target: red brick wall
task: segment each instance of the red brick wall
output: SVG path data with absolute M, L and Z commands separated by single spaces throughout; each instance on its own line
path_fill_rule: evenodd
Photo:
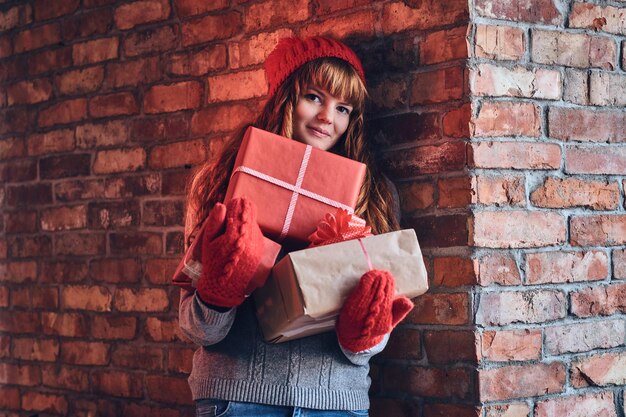
M 626 367 L 624 342 L 626 217 L 624 213 L 625 127 L 624 2 L 608 6 L 552 0 L 504 1 L 443 1 L 237 1 L 163 0 L 123 2 L 114 0 L 22 1 L 0 0 L 0 313 L 0 414 L 25 416 L 38 412 L 51 415 L 193 416 L 186 379 L 194 347 L 178 333 L 176 318 L 178 291 L 167 284 L 181 251 L 184 188 L 191 168 L 213 154 L 223 140 L 258 112 L 267 93 L 261 64 L 278 38 L 290 35 L 329 34 L 343 39 L 362 56 L 372 97 L 369 131 L 401 196 L 405 227 L 415 228 L 426 256 L 432 290 L 418 299 L 407 321 L 393 334 L 387 350 L 372 363 L 372 415 L 488 417 L 622 415 Z

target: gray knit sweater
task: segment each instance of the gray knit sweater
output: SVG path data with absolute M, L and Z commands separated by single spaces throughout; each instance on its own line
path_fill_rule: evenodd
M 360 410 L 369 408 L 368 390 L 370 385 L 369 370 L 369 358 L 385 348 L 388 338 L 370 350 L 356 354 L 341 349 L 334 331 L 278 344 L 265 343 L 256 321 L 252 300 L 248 299 L 240 306 L 225 312 L 218 312 L 205 305 L 196 294 L 182 290 L 179 311 L 179 323 L 183 333 L 199 346 L 193 357 L 193 368 L 188 380 L 194 400 L 209 398 L 287 406 L 296 406 L 324 410 Z

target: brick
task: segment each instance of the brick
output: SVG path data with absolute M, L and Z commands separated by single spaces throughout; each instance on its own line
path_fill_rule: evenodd
M 0 387 L 0 407 L 4 409 L 12 409 L 17 410 L 20 406 L 20 391 L 16 388 L 4 387 Z
M 65 286 L 61 291 L 61 302 L 64 309 L 74 309 L 96 311 L 111 311 L 112 301 L 112 295 L 110 291 L 107 287 L 99 286 L 87 286 L 76 285 L 72 286 Z
M 441 31 L 433 32 L 427 35 L 420 44 L 420 62 L 424 65 L 434 64 L 467 58 L 467 44 L 466 38 L 467 26 L 461 26 L 456 28 Z
M 36 27 L 32 29 L 22 31 L 16 34 L 13 41 L 14 49 L 15 53 L 20 53 L 60 43 L 61 39 L 60 27 L 58 23 L 52 23 L 45 25 Z
M 465 293 L 428 293 L 419 297 L 414 300 L 415 306 L 407 319 L 407 323 L 422 324 L 437 324 L 458 325 L 468 323 L 469 305 L 468 295 Z
M 210 2 L 206 2 L 202 0 L 176 0 L 175 3 L 176 12 L 179 17 L 186 17 L 226 8 L 229 4 L 229 0 L 215 0 Z
M 28 206 L 52 203 L 52 198 L 51 187 L 49 183 L 44 183 L 40 182 L 40 183 L 30 185 L 12 186 L 8 186 L 6 201 L 8 206 Z
M 116 93 L 94 97 L 89 100 L 89 112 L 90 116 L 97 118 L 121 115 L 127 115 L 139 113 L 139 108 L 135 96 L 131 93 L 121 92 L 123 93 Z
M 525 136 L 538 137 L 541 132 L 541 120 L 539 107 L 531 103 L 499 102 L 484 102 L 475 118 L 472 122 L 473 128 L 473 134 L 476 136 Z
M 10 108 L 0 112 L 0 134 L 11 133 L 23 133 L 30 129 L 33 126 L 35 118 L 35 112 L 26 107 L 19 107 L 17 108 Z
M 504 67 L 487 64 L 479 64 L 476 68 L 470 72 L 470 87 L 473 93 L 482 96 L 503 96 L 548 99 L 560 99 L 562 95 L 562 86 L 561 73 L 555 70 L 541 69 L 527 69 L 523 67 L 515 67 L 511 69 Z
M 8 240 L 9 250 L 8 254 L 9 258 L 21 258 L 37 256 L 48 256 L 52 255 L 52 240 L 49 236 L 43 235 L 36 235 L 34 236 L 18 236 Z M 5 250 L 5 256 L 6 258 L 6 248 Z
M 408 83 L 406 79 L 397 79 L 399 78 L 389 79 L 376 80 L 375 83 L 368 86 L 371 101 L 377 110 L 381 110 L 405 108 L 407 104 L 407 99 Z
M 280 29 L 275 31 L 252 36 L 239 42 L 229 43 L 228 55 L 230 68 L 239 68 L 248 67 L 253 65 L 262 64 L 278 42 L 282 38 L 294 36 L 293 30 L 287 29 Z M 213 66 L 226 64 L 226 53 L 220 49 L 218 59 L 213 58 L 214 63 Z
M 398 328 L 391 333 L 388 344 L 381 356 L 385 358 L 394 359 L 419 359 L 422 357 L 421 338 L 421 334 L 419 331 L 412 329 L 406 329 Z M 172 355 L 172 351 L 170 349 L 170 356 Z
M 444 404 L 425 404 L 424 409 L 424 417 L 444 417 L 448 416 L 463 417 L 479 417 L 481 414 L 480 407 L 476 407 L 464 405 Z M 416 415 L 416 412 L 405 414 L 406 415 Z
M 626 249 L 622 250 L 612 250 L 613 262 L 613 277 L 617 279 L 626 279 Z
M 105 191 L 104 196 L 108 198 L 129 198 L 138 196 L 149 195 L 157 193 L 160 191 L 160 176 L 157 174 L 152 174 L 148 175 L 112 178 L 106 178 L 105 183 Z
M 195 135 L 199 135 L 211 133 L 233 131 L 242 127 L 246 122 L 251 123 L 255 117 L 255 111 L 248 106 L 241 104 L 218 104 L 220 105 L 207 107 L 195 113 L 191 119 L 191 132 Z
M 490 401 L 503 400 L 526 397 L 540 396 L 552 393 L 559 393 L 563 391 L 565 387 L 565 368 L 562 363 L 556 362 L 546 364 L 543 363 L 518 366 L 506 366 L 498 368 L 488 369 L 478 371 L 478 380 L 480 401 Z
M 417 143 L 421 141 L 441 138 L 441 124 L 439 120 L 439 114 L 435 113 L 404 113 L 378 119 L 372 122 L 371 130 L 372 134 L 371 136 L 378 146 L 387 147 L 394 145 L 406 143 Z
M 45 155 L 51 153 L 69 151 L 74 150 L 74 131 L 70 129 L 64 129 L 38 134 L 33 134 L 28 136 L 26 142 L 29 155 Z
M 167 369 L 170 371 L 180 373 L 187 373 L 191 372 L 192 364 L 192 360 L 195 349 L 189 348 L 180 348 L 178 349 L 169 349 L 168 353 L 167 362 Z
M 574 146 L 566 148 L 565 161 L 565 170 L 567 173 L 614 174 L 619 175 L 624 172 L 626 165 L 626 146 L 616 145 L 612 145 L 609 153 L 607 148 L 603 147 L 583 146 Z
M 40 158 L 39 163 L 39 167 L 40 177 L 43 179 L 55 179 L 80 176 L 85 176 L 90 174 L 91 155 L 86 153 L 80 154 L 74 153 L 76 154 L 70 154 Z
M 117 289 L 114 296 L 114 305 L 117 310 L 123 312 L 163 312 L 168 310 L 169 306 L 169 302 L 167 293 L 164 289 L 148 288 L 143 288 L 139 290 L 127 289 Z
M 542 323 L 563 318 L 567 315 L 567 299 L 562 292 L 554 290 L 526 290 L 528 291 L 504 292 L 500 293 L 494 292 L 487 292 L 482 294 L 479 301 L 476 319 L 477 323 L 485 325 L 494 325 L 501 326 L 516 323 Z
M 155 285 L 167 285 L 171 283 L 171 279 L 177 267 L 180 260 L 176 258 L 174 259 L 150 259 L 146 261 L 145 268 L 145 277 L 150 284 Z
M 80 4 L 80 0 L 70 0 L 62 2 L 51 2 L 44 0 L 36 0 L 34 4 L 34 13 L 36 21 L 49 19 L 69 14 L 76 11 Z
M 604 321 L 584 322 L 559 326 L 550 326 L 545 328 L 545 352 L 551 355 L 560 355 L 566 353 L 574 353 L 585 352 L 597 349 L 603 349 L 616 347 L 621 345 L 626 334 L 625 327 L 625 322 L 620 320 L 614 320 L 610 321 Z
M 148 375 L 145 379 L 148 396 L 152 400 L 168 404 L 192 405 L 193 403 L 190 390 L 186 378 L 162 376 L 158 375 Z
M 143 224 L 153 226 L 175 226 L 173 225 L 183 226 L 184 212 L 184 202 L 182 201 L 166 200 L 168 201 L 148 201 L 144 203 L 143 210 Z
M 4 314 L 0 316 L 0 331 L 5 332 L 18 334 L 27 333 L 38 333 L 40 330 L 38 313 L 12 310 L 11 314 Z M 2 372 L 0 372 L 0 381 L 2 381 Z
M 472 260 L 471 259 L 449 256 L 447 257 L 438 257 L 434 259 L 434 280 L 433 285 L 436 287 L 448 287 L 453 288 L 468 285 L 476 284 L 476 277 Z
M 85 119 L 87 115 L 87 101 L 81 98 L 79 99 L 72 99 L 59 102 L 39 112 L 38 123 L 40 127 L 47 127 L 59 124 L 67 124 Z
M 57 309 L 59 306 L 58 288 L 42 287 L 34 287 L 32 288 L 21 288 L 13 291 L 12 296 L 12 307 L 20 307 L 32 309 Z
M 180 167 L 188 165 L 192 165 L 199 164 L 205 161 L 208 157 L 206 143 L 202 140 L 197 140 L 193 141 L 188 141 L 153 147 L 149 156 L 148 162 L 148 166 L 153 169 L 162 169 Z
M 524 177 L 518 176 L 500 176 L 492 177 L 481 175 L 476 177 L 475 181 L 476 183 L 475 187 L 476 199 L 479 204 L 488 205 L 499 207 L 505 206 L 521 206 L 525 204 L 526 197 L 525 194 L 525 181 Z
M 111 360 L 113 365 L 129 369 L 142 369 L 155 371 L 163 369 L 164 355 L 164 351 L 161 347 L 139 346 L 120 345 L 114 349 L 111 355 Z
M 211 103 L 227 101 L 247 99 L 261 96 L 267 93 L 267 84 L 263 70 L 253 70 L 214 76 L 208 78 L 208 102 Z
M 596 71 L 590 73 L 590 79 L 589 83 L 590 87 L 590 94 L 589 98 L 590 104 L 604 106 L 611 106 L 622 107 L 626 106 L 626 76 L 619 74 L 615 74 L 607 72 L 594 72 Z
M 53 208 L 42 211 L 40 221 L 40 226 L 42 231 L 56 231 L 78 229 L 85 228 L 87 223 L 87 207 L 83 205 L 79 206 Z
M 7 35 L 3 35 L 5 36 L 0 36 L 0 58 L 4 58 L 9 57 L 13 54 L 13 50 L 11 40 L 9 36 Z
M 137 319 L 133 317 L 116 315 L 112 316 L 102 315 L 97 315 L 92 318 L 92 320 L 90 328 L 92 337 L 99 339 L 111 339 L 116 340 L 131 339 L 135 337 L 137 326 Z
M 105 203 L 90 203 L 88 216 L 89 228 L 96 230 L 99 229 L 119 229 L 131 227 L 139 225 L 141 216 L 138 201 L 129 200 L 129 201 Z
M 534 417 L 564 416 L 573 417 L 596 416 L 617 417 L 614 404 L 613 392 L 602 392 L 600 393 L 590 393 L 577 396 L 567 396 L 558 398 L 554 398 L 538 402 L 535 406 Z
M 124 121 L 119 120 L 98 124 L 85 124 L 76 127 L 76 146 L 83 149 L 88 149 L 121 144 L 128 142 L 130 139 L 130 125 Z
M 2 32 L 7 31 L 16 27 L 25 25 L 32 22 L 32 9 L 30 4 L 23 4 L 21 5 L 16 5 L 15 7 L 9 8 L 0 12 L 0 31 Z
M 90 8 L 112 4 L 116 2 L 116 0 L 84 0 L 83 3 L 84 7 L 89 8 Z
M 398 185 L 398 190 L 400 197 L 401 207 L 402 213 L 413 213 L 434 206 L 434 196 L 435 188 L 432 183 L 418 182 L 411 182 L 409 183 L 402 183 Z
M 121 5 L 116 8 L 114 17 L 116 25 L 119 29 L 126 30 L 142 24 L 164 20 L 168 18 L 170 14 L 170 8 L 169 1 L 165 0 L 143 0 Z
M 43 51 L 31 54 L 30 53 L 27 59 L 27 72 L 32 75 L 46 72 L 57 69 L 66 68 L 72 65 L 72 51 L 71 47 L 63 47 L 56 49 Z
M 512 60 L 517 61 L 521 59 L 525 53 L 526 43 L 523 29 L 515 27 L 505 26 L 477 25 L 476 29 L 474 51 L 476 57 L 500 60 Z
M 572 364 L 572 385 L 577 388 L 591 386 L 595 387 L 599 386 L 622 385 L 626 384 L 626 355 L 622 352 L 611 353 L 577 358 Z
M 64 261 L 48 261 L 41 263 L 40 283 L 75 283 L 83 281 L 88 277 L 88 268 L 86 263 L 78 261 Z
M 485 417 L 527 417 L 530 413 L 530 409 L 528 404 L 524 403 L 513 403 L 507 404 L 493 405 L 485 407 Z
M 86 65 L 118 58 L 119 40 L 117 37 L 112 37 L 108 38 L 103 38 L 75 44 L 72 47 L 72 56 L 74 65 Z
M 105 259 L 95 260 L 90 263 L 90 272 L 92 279 L 99 282 L 114 283 L 136 283 L 140 280 L 141 274 L 141 264 L 135 259 L 129 258 L 127 259 Z
M 473 245 L 478 247 L 507 248 L 539 247 L 565 243 L 566 235 L 565 219 L 559 214 L 550 212 L 529 212 L 517 210 L 515 211 L 505 211 L 497 212 L 487 211 L 475 212 L 473 222 Z
M 101 86 L 104 79 L 104 70 L 102 66 L 96 66 L 92 67 L 69 71 L 60 75 L 55 78 L 55 83 L 60 93 L 64 95 L 75 95 L 88 93 L 97 91 Z
M 97 371 L 92 374 L 92 385 L 95 392 L 105 395 L 110 395 L 119 397 L 134 398 L 141 398 L 143 395 L 143 388 L 142 377 L 137 374 L 133 374 L 125 372 L 113 371 Z M 171 392 L 167 395 L 172 395 Z
M 571 293 L 571 311 L 573 315 L 580 317 L 605 316 L 626 312 L 626 284 L 615 284 L 583 289 Z
M 444 114 L 442 119 L 443 135 L 458 138 L 466 138 L 470 136 L 471 107 L 468 103 L 458 108 L 452 109 Z
M 75 391 L 80 391 L 84 392 L 89 390 L 89 376 L 88 372 L 80 369 L 64 367 L 59 367 L 52 365 L 43 368 L 42 373 L 43 385 L 54 388 Z
M 167 61 L 167 73 L 175 76 L 186 75 L 201 76 L 213 71 L 226 68 L 227 63 L 226 46 L 219 44 L 211 46 L 197 52 L 187 51 L 171 55 Z
M 123 49 L 126 56 L 132 57 L 149 53 L 164 52 L 176 49 L 178 35 L 176 27 L 172 26 L 165 26 L 138 32 L 132 32 L 129 36 L 125 38 L 123 45 Z
M 565 70 L 563 100 L 569 102 L 577 104 L 585 105 L 589 103 L 589 80 L 588 71 L 565 68 Z
M 493 284 L 506 285 L 519 285 L 521 282 L 520 274 L 515 260 L 511 255 L 504 253 L 489 253 L 475 260 L 475 265 L 479 285 L 484 286 L 488 286 Z
M 287 4 L 278 0 L 269 0 L 263 2 L 250 5 L 244 12 L 243 16 L 244 20 L 244 29 L 246 33 L 255 32 L 263 29 L 270 28 L 287 23 L 292 24 L 304 21 L 310 17 L 309 12 L 308 2 L 303 0 L 298 0 L 294 2 Z
M 65 20 L 62 29 L 62 35 L 65 40 L 72 40 L 89 37 L 96 35 L 105 34 L 111 30 L 113 26 L 113 9 L 101 9 L 95 10 L 86 10 L 79 14 L 75 14 Z
M 170 342 L 178 340 L 179 325 L 177 320 L 166 320 L 153 317 L 148 317 L 145 322 L 145 327 L 142 331 L 147 337 L 150 340 L 156 342 Z
M 32 361 L 55 362 L 59 356 L 59 342 L 54 339 L 44 339 L 22 338 L 13 338 L 12 349 L 14 358 L 27 361 Z
M 612 70 L 616 65 L 616 46 L 613 40 L 603 37 L 572 33 L 537 30 L 532 30 L 531 35 L 531 59 L 535 62 L 544 64 L 583 68 L 594 67 Z
M 105 188 L 104 181 L 100 180 L 89 180 L 87 181 L 73 180 L 57 182 L 54 187 L 54 194 L 57 201 L 62 202 L 68 202 L 72 201 L 99 198 L 105 194 Z
M 166 235 L 166 242 L 165 253 L 168 255 L 182 255 L 184 251 L 185 241 L 183 232 L 168 232 Z
M 495 3 L 490 0 L 477 0 L 474 5 L 476 13 L 480 16 L 497 19 L 509 20 L 516 22 L 547 23 L 545 24 L 559 25 L 563 23 L 564 19 L 553 0 L 514 0 L 504 3 Z
M 41 378 L 40 367 L 37 365 L 32 366 L 28 365 L 16 365 L 0 362 L 0 384 L 8 384 L 24 386 L 36 386 L 40 384 Z
M 593 215 L 589 216 L 573 216 L 570 220 L 570 241 L 572 245 L 581 246 L 613 246 L 626 244 L 626 216 L 620 215 Z
M 482 358 L 489 361 L 502 362 L 540 360 L 542 352 L 542 332 L 538 329 L 522 329 L 520 330 L 498 330 L 484 331 L 480 339 L 481 347 L 480 351 Z
M 93 167 L 94 174 L 106 174 L 122 172 L 130 172 L 140 170 L 145 167 L 146 155 L 145 150 L 141 147 L 135 148 L 117 149 L 97 151 Z
M 440 208 L 461 208 L 466 207 L 474 201 L 474 193 L 472 185 L 472 179 L 469 177 L 454 177 L 452 178 L 445 178 L 437 180 L 437 185 L 439 192 L 439 196 L 437 206 Z
M 549 136 L 553 138 L 569 141 L 598 142 L 626 142 L 626 114 L 620 111 L 604 111 L 598 112 L 585 109 L 575 108 L 563 108 L 553 107 L 549 109 Z
M 480 142 L 472 144 L 471 151 L 472 165 L 477 168 L 506 169 L 556 169 L 560 168 L 561 160 L 561 150 L 560 146 L 556 144 L 552 144 L 528 142 Z
M 385 367 L 383 378 L 385 382 L 385 387 L 392 390 L 405 392 L 416 396 L 425 397 L 444 398 L 448 399 L 453 398 L 460 399 L 469 397 L 472 384 L 470 381 L 470 374 L 468 370 L 463 368 L 453 368 L 445 369 L 396 365 Z M 451 384 L 449 381 L 455 381 Z
M 173 112 L 181 110 L 185 110 L 198 108 L 200 104 L 202 93 L 202 87 L 199 82 L 191 81 L 187 81 L 169 85 L 157 85 L 152 87 L 145 93 L 144 100 L 144 113 L 156 113 Z
M 131 232 L 127 233 L 111 233 L 109 236 L 109 242 L 111 253 L 115 254 L 154 255 L 160 255 L 162 251 L 162 239 L 161 234 L 148 232 Z
M 79 313 L 68 313 L 46 312 L 42 312 L 41 317 L 41 324 L 44 334 L 49 335 L 53 335 L 69 337 L 85 337 L 87 334 L 87 326 L 85 316 Z
M 439 2 L 435 0 L 429 0 L 421 2 L 409 2 L 409 3 L 398 1 L 385 3 L 383 7 L 382 24 L 383 33 L 386 35 L 407 30 L 425 30 L 437 27 L 467 22 L 469 18 L 468 13 L 468 5 L 462 1 L 455 0 L 448 2 Z
M 133 122 L 131 133 L 133 140 L 151 143 L 160 141 L 185 138 L 189 136 L 190 118 L 185 114 L 178 114 L 176 115 L 165 115 L 158 117 L 137 119 Z
M 606 279 L 608 274 L 608 256 L 603 252 L 598 251 L 580 252 L 562 252 L 550 252 L 528 253 L 526 259 L 527 283 L 532 284 L 553 283 L 580 282 Z
M 548 177 L 542 185 L 532 192 L 531 196 L 531 200 L 534 205 L 538 207 L 559 208 L 574 207 L 583 207 L 598 210 L 608 210 L 617 209 L 619 202 L 619 189 L 617 183 L 611 183 L 604 181 L 587 181 L 576 178 L 561 178 Z
M 467 215 L 440 215 L 438 216 L 428 216 L 409 219 L 403 222 L 403 226 L 407 228 L 412 228 L 416 231 L 421 247 L 443 247 L 464 246 L 468 244 L 469 233 L 468 230 L 468 219 Z
M 573 4 L 572 10 L 569 16 L 569 27 L 591 29 L 610 33 L 626 35 L 626 18 L 623 12 L 623 7 L 608 6 L 579 2 Z
M 69 233 L 55 236 L 55 247 L 57 255 L 71 255 L 75 256 L 104 254 L 106 249 L 105 246 L 105 236 L 101 234 L 87 233 Z
M 109 350 L 110 346 L 108 344 L 97 342 L 75 341 L 66 341 L 62 343 L 62 361 L 67 364 L 80 365 L 108 365 L 110 358 Z
M 177 409 L 167 408 L 163 405 L 153 406 L 142 405 L 131 403 L 123 403 L 122 406 L 122 415 L 129 416 L 143 417 L 147 417 L 155 415 L 166 417 L 177 417 L 181 415 Z
M 161 76 L 161 71 L 159 67 L 159 61 L 158 57 L 149 57 L 147 58 L 121 62 L 112 62 L 107 64 L 107 72 L 105 85 L 110 88 L 114 88 L 130 86 L 135 86 L 139 84 L 145 84 L 160 80 Z
M 36 281 L 37 275 L 37 263 L 32 261 L 13 261 L 15 262 L 10 262 L 4 265 L 0 265 L 0 281 L 19 284 Z
M 334 36 L 339 39 L 352 38 L 369 38 L 374 36 L 376 32 L 375 24 L 374 24 L 379 15 L 372 10 L 364 10 L 353 13 L 335 17 L 331 17 L 324 20 L 306 25 L 299 31 L 298 36 L 305 37 L 319 35 Z
M 182 45 L 187 46 L 203 43 L 221 39 L 225 39 L 230 38 L 240 32 L 242 25 L 242 18 L 240 12 L 230 12 L 218 15 L 209 15 L 184 22 L 181 27 Z
M 21 138 L 14 137 L 0 140 L 0 160 L 7 160 L 24 156 L 26 155 L 26 150 L 25 141 Z
M 19 78 L 27 72 L 27 58 L 24 56 L 15 56 L 10 59 L 0 62 L 0 81 L 14 80 Z
M 444 172 L 461 170 L 465 166 L 466 158 L 466 145 L 461 142 L 446 142 L 441 144 L 421 146 L 414 148 L 390 152 L 383 155 L 383 162 L 392 178 L 408 178 L 426 174 L 431 174 Z
M 9 106 L 23 104 L 33 104 L 43 102 L 49 100 L 52 96 L 52 85 L 48 79 L 42 78 L 44 79 L 38 79 L 23 81 L 8 86 L 7 91 L 7 102 Z
M 22 409 L 30 411 L 38 411 L 64 415 L 68 412 L 68 403 L 66 398 L 62 395 L 46 394 L 35 392 L 25 392 L 22 396 Z
M 418 105 L 445 102 L 462 99 L 464 94 L 464 68 L 460 66 L 456 66 L 427 72 L 419 73 L 415 75 L 412 81 L 412 86 L 410 98 L 410 105 Z
M 475 335 L 472 331 L 427 331 L 424 335 L 424 345 L 429 364 L 452 364 L 461 361 L 467 361 L 473 363 L 478 361 L 476 345 L 477 343 Z

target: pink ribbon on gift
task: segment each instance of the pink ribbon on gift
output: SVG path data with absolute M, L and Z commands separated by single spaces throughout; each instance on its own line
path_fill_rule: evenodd
M 283 225 L 279 240 L 283 239 L 287 236 L 293 217 L 298 196 L 302 195 L 336 208 L 345 210 L 349 213 L 354 212 L 351 207 L 342 203 L 305 189 L 301 187 L 311 154 L 312 148 L 309 144 L 306 147 L 296 181 L 295 185 L 286 182 L 251 168 L 244 166 L 240 166 L 236 168 L 231 176 L 238 172 L 242 172 L 286 189 L 292 191 L 292 195 Z

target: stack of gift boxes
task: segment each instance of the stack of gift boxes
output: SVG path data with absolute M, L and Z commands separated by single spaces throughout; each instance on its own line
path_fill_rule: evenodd
M 418 242 L 413 230 L 404 230 L 373 236 L 360 218 L 351 216 L 358 199 L 366 169 L 364 164 L 258 129 L 251 127 L 247 130 L 238 154 L 225 198 L 245 197 L 255 202 L 259 226 L 267 238 L 264 259 L 258 273 L 261 282 L 268 275 L 264 285 L 253 292 L 259 323 L 267 342 L 279 342 L 299 338 L 333 329 L 336 317 L 346 297 L 358 283 L 361 276 L 370 269 L 381 269 L 390 271 L 396 279 L 396 293 L 410 298 L 424 293 L 428 288 L 426 272 Z M 269 270 L 281 247 L 287 254 Z

